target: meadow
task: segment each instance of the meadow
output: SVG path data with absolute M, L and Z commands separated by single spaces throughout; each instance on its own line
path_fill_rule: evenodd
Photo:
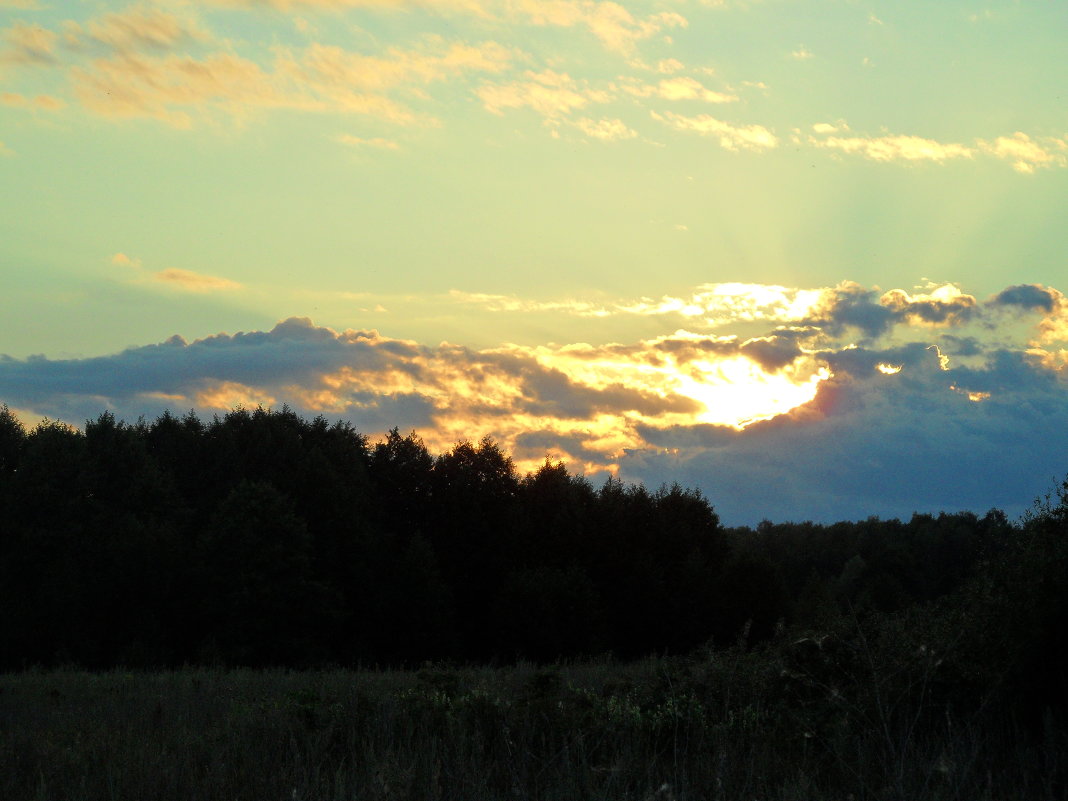
M 0 676 L 0 798 L 31 801 L 400 801 L 530 799 L 633 801 L 679 799 L 818 801 L 824 799 L 1027 801 L 1063 798 L 1068 733 L 1047 715 L 1037 729 L 1003 709 L 951 702 L 941 683 L 946 663 L 938 652 L 869 640 L 866 624 L 853 621 L 838 632 L 762 646 L 620 663 L 605 660 L 557 666 L 457 667 L 429 664 L 418 670 L 270 670 L 194 668 L 151 672 L 32 671 Z

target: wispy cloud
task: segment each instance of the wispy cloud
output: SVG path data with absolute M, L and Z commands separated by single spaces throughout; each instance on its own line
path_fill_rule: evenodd
M 154 279 L 159 282 L 177 287 L 186 291 L 199 292 L 207 292 L 239 289 L 241 284 L 227 279 L 175 268 L 168 268 L 154 274 Z
M 448 295 L 449 299 L 460 303 L 480 306 L 489 311 L 498 312 L 559 312 L 588 317 L 601 317 L 611 313 L 601 304 L 575 300 L 549 301 L 538 301 L 523 299 L 513 295 L 474 293 L 451 289 Z
M 230 52 L 219 52 L 199 57 L 171 54 L 159 58 L 132 53 L 119 57 L 99 59 L 88 66 L 71 68 L 76 94 L 85 106 L 105 116 L 158 118 L 178 126 L 187 127 L 198 113 L 215 108 L 239 117 L 253 110 L 283 109 L 364 114 L 401 124 L 433 122 L 433 118 L 418 114 L 391 95 L 469 72 L 494 72 L 502 70 L 511 58 L 510 52 L 493 42 L 471 45 L 434 40 L 415 50 L 392 50 L 382 56 L 370 56 L 315 42 L 301 51 L 279 50 L 270 69 Z
M 529 108 L 548 120 L 554 120 L 567 115 L 592 103 L 607 103 L 612 97 L 607 91 L 591 89 L 587 82 L 574 79 L 568 74 L 547 69 L 540 72 L 526 71 L 523 80 L 501 83 L 485 83 L 475 91 L 488 112 L 501 115 L 507 109 Z
M 973 158 L 975 152 L 973 148 L 957 143 L 942 143 L 935 140 L 909 135 L 890 135 L 877 137 L 853 137 L 831 136 L 822 139 L 814 137 L 809 137 L 809 143 L 815 147 L 837 150 L 849 154 L 858 154 L 875 161 L 932 161 L 941 162 L 946 160 L 962 158 L 969 159 Z
M 685 100 L 698 100 L 710 103 L 732 103 L 738 100 L 738 95 L 708 89 L 694 78 L 687 76 L 677 76 L 663 79 L 656 84 L 649 84 L 636 79 L 621 78 L 623 91 L 634 96 L 645 98 L 652 97 L 670 101 Z
M 675 12 L 660 12 L 643 18 L 634 16 L 625 6 L 610 0 L 510 0 L 504 5 L 510 14 L 521 17 L 534 24 L 563 27 L 585 26 L 607 49 L 623 53 L 630 53 L 639 41 L 650 38 L 664 30 L 688 25 L 686 18 Z
M 229 279 L 177 268 L 168 268 L 154 272 L 145 269 L 141 260 L 118 251 L 113 255 L 111 262 L 122 269 L 136 281 L 145 283 L 158 284 L 185 291 L 199 293 L 236 290 L 242 288 L 242 285 Z
M 48 65 L 56 62 L 55 51 L 58 36 L 54 32 L 34 23 L 19 22 L 2 32 L 6 46 L 0 52 L 0 63 L 32 65 Z
M 760 124 L 737 125 L 723 121 L 705 114 L 694 116 L 685 116 L 668 111 L 661 114 L 655 111 L 651 113 L 652 118 L 680 131 L 696 133 L 705 136 L 714 137 L 724 149 L 735 151 L 744 150 L 760 152 L 778 147 L 778 139 L 772 131 Z
M 928 161 L 940 163 L 951 160 L 963 159 L 972 160 L 978 155 L 987 155 L 1010 162 L 1017 172 L 1030 174 L 1041 168 L 1068 166 L 1068 139 L 1054 137 L 1034 138 L 1023 132 L 1018 131 L 1008 136 L 1000 136 L 991 141 L 977 138 L 972 144 L 945 142 L 914 135 L 885 134 L 880 136 L 838 135 L 849 131 L 849 126 L 841 121 L 835 123 L 818 123 L 812 126 L 812 131 L 819 136 L 808 135 L 806 142 L 811 146 L 861 156 L 879 162 L 913 162 Z M 795 142 L 800 142 L 799 132 L 795 132 Z
M 595 120 L 588 118 L 580 118 L 573 124 L 589 138 L 605 141 L 614 141 L 637 138 L 638 134 L 619 119 L 603 119 Z
M 211 38 L 195 21 L 155 8 L 134 6 L 121 12 L 106 14 L 99 18 L 91 20 L 84 26 L 74 21 L 66 21 L 62 34 L 67 44 L 76 47 L 101 45 L 114 53 L 127 54 L 134 52 L 162 52 L 172 50 L 182 45 Z
M 348 134 L 343 134 L 336 137 L 336 141 L 347 146 L 359 148 L 369 147 L 375 149 L 398 150 L 401 146 L 395 141 L 379 137 L 369 138 L 364 138 Z
M 0 96 L 0 104 L 13 107 L 47 111 L 57 111 L 65 107 L 66 103 L 62 99 L 49 95 L 38 95 L 30 97 L 18 93 L 2 92 Z

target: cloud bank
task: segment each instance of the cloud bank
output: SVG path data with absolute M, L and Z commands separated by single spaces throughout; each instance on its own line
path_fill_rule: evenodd
M 189 342 L 179 337 L 105 356 L 64 360 L 0 357 L 0 400 L 15 409 L 79 424 L 107 409 L 129 420 L 170 410 L 220 414 L 236 406 L 288 404 L 300 413 L 347 419 L 373 437 L 392 427 L 417 430 L 434 450 L 488 434 L 498 439 L 524 469 L 532 469 L 549 453 L 596 480 L 610 474 L 655 485 L 672 479 L 703 488 L 728 523 L 754 523 L 763 518 L 826 520 L 1000 507 L 1016 515 L 1056 477 L 1068 472 L 1068 300 L 1055 288 L 1020 284 L 981 300 L 950 284 L 886 290 L 845 282 L 833 287 L 806 289 L 742 284 L 704 285 L 687 298 L 638 299 L 599 306 L 583 302 L 523 303 L 521 299 L 453 293 L 452 302 L 486 304 L 502 314 L 552 313 L 657 316 L 673 332 L 638 342 L 500 347 L 478 350 L 451 343 L 429 346 L 367 330 L 336 331 L 300 317 L 285 319 L 270 330 L 217 335 Z M 763 327 L 757 336 L 729 332 L 737 326 Z

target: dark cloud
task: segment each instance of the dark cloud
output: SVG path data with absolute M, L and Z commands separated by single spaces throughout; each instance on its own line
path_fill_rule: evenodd
M 573 460 L 597 463 L 603 461 L 603 453 L 589 446 L 586 437 L 581 434 L 563 434 L 550 430 L 523 432 L 515 438 L 514 455 L 521 459 L 535 460 L 562 452 Z
M 1060 293 L 1031 283 L 1030 285 L 1018 285 L 1007 288 L 995 296 L 990 302 L 995 305 L 1008 306 L 1014 306 L 1026 309 L 1040 310 L 1048 313 L 1054 309 Z
M 919 343 L 910 343 L 902 346 L 879 349 L 873 349 L 862 347 L 855 347 L 836 350 L 824 350 L 819 353 L 820 358 L 825 361 L 836 375 L 846 374 L 858 378 L 865 378 L 877 372 L 879 365 L 926 370 L 940 370 L 939 352 L 935 346 Z
M 868 289 L 851 282 L 844 282 L 832 290 L 828 290 L 807 319 L 798 322 L 816 327 L 833 336 L 840 336 L 850 330 L 858 331 L 871 341 L 889 335 L 896 325 L 922 325 L 936 327 L 961 326 L 979 318 L 982 310 L 973 296 L 957 292 L 952 286 L 935 289 L 932 294 L 911 296 L 903 290 L 893 289 L 880 295 L 877 290 Z
M 820 328 L 835 336 L 842 334 L 847 327 L 859 330 L 866 336 L 874 339 L 889 332 L 897 318 L 894 312 L 879 303 L 877 291 L 867 289 L 851 282 L 845 282 L 829 292 L 826 298 L 817 307 L 811 317 L 800 322 Z
M 905 320 L 933 325 L 960 325 L 970 320 L 975 316 L 978 309 L 975 298 L 969 295 L 960 295 L 948 298 L 931 298 L 914 299 L 901 290 L 892 290 L 880 297 L 880 303 L 892 311 L 897 321 Z
M 795 362 L 803 354 L 794 338 L 779 336 L 770 336 L 751 339 L 745 342 L 740 348 L 740 353 L 757 363 L 768 372 L 775 372 Z
M 751 524 L 761 519 L 830 521 L 874 515 L 907 518 L 914 512 L 1002 509 L 1016 516 L 1056 478 L 1068 473 L 1068 384 L 1018 353 L 998 352 L 981 368 L 903 370 L 899 375 L 845 373 L 822 384 L 816 399 L 805 407 L 738 432 L 680 428 L 643 432 L 650 449 L 628 453 L 620 462 L 624 478 L 654 482 L 673 480 L 702 487 L 727 523 Z M 978 403 L 950 386 L 992 394 Z M 869 363 L 887 355 L 873 353 Z
M 633 410 L 645 415 L 655 415 L 673 412 L 678 413 L 695 413 L 701 410 L 699 404 L 692 399 L 678 396 L 663 397 L 652 392 L 644 392 L 617 384 L 596 388 L 577 384 L 561 371 L 534 364 L 522 372 L 522 385 L 527 395 L 522 404 L 522 410 L 540 416 L 571 418 L 588 418 L 600 412 L 616 413 Z
M 971 336 L 964 336 L 962 337 L 951 334 L 943 333 L 939 338 L 938 343 L 941 350 L 948 354 L 963 357 L 975 356 L 983 353 L 984 349 L 983 345 L 978 338 Z

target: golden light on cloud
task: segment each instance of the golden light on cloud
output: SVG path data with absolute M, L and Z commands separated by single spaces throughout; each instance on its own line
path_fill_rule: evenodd
M 819 383 L 832 375 L 825 366 L 805 356 L 777 371 L 770 371 L 746 356 L 738 354 L 717 354 L 692 358 L 688 355 L 655 352 L 655 343 L 645 343 L 645 349 L 619 357 L 604 356 L 592 359 L 570 359 L 581 352 L 566 349 L 550 354 L 542 352 L 540 360 L 559 370 L 577 383 L 599 389 L 617 386 L 662 399 L 669 408 L 637 415 L 650 425 L 707 423 L 741 429 L 757 421 L 771 419 L 814 399 Z M 734 344 L 731 338 L 697 338 L 679 332 L 671 341 L 699 346 L 713 342 L 729 348 Z
M 169 268 L 155 274 L 155 280 L 192 292 L 207 292 L 221 290 L 232 290 L 241 288 L 241 284 L 225 278 L 201 274 L 179 268 Z
M 228 410 L 239 407 L 248 408 L 259 406 L 271 407 L 277 404 L 276 398 L 258 389 L 234 381 L 223 381 L 196 394 L 196 404 L 201 407 Z
M 714 362 L 704 361 L 689 363 L 687 374 L 678 377 L 678 392 L 701 403 L 705 409 L 696 415 L 697 422 L 731 426 L 740 429 L 758 421 L 771 419 L 815 398 L 819 383 L 832 375 L 826 367 L 820 367 L 801 380 L 786 371 L 768 373 L 750 359 L 740 356 Z
M 991 397 L 991 393 L 986 391 L 970 391 L 957 386 L 956 384 L 951 384 L 950 389 L 966 396 L 972 402 L 978 403 L 988 399 Z
M 903 365 L 893 365 L 886 363 L 880 363 L 875 367 L 878 371 L 886 375 L 892 375 L 900 373 L 903 368 Z

